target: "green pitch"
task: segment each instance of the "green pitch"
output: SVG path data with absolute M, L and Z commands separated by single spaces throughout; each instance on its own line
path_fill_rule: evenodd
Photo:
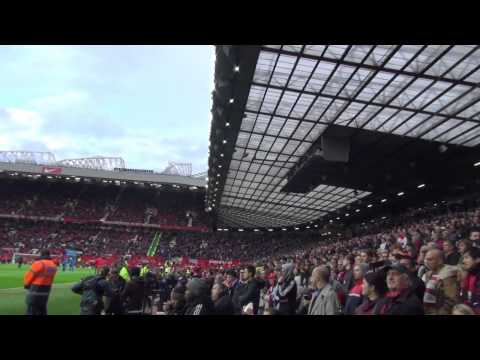
M 26 291 L 23 287 L 23 277 L 25 273 L 30 267 L 30 265 L 23 265 L 21 269 L 18 269 L 17 265 L 9 264 L 0 264 L 0 315 L 21 315 L 25 314 L 26 307 L 25 300 Z M 82 278 L 94 273 L 93 269 L 78 269 L 72 272 L 68 270 L 64 272 L 60 268 L 55 278 L 48 305 L 48 315 L 75 315 L 79 314 L 79 310 L 80 296 L 71 292 L 71 286 Z

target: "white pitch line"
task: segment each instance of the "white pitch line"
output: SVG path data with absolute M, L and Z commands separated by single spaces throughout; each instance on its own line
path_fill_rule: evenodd
M 75 282 L 70 282 L 72 283 L 67 283 L 53 284 L 52 288 L 59 287 L 63 287 L 63 285 L 69 285 L 77 283 Z M 26 291 L 27 290 L 22 287 L 17 287 L 13 288 L 6 288 L 0 289 L 0 291 L 15 290 L 21 289 Z

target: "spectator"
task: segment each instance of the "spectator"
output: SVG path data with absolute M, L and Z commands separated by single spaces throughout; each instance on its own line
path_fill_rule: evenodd
M 354 256 L 351 254 L 349 254 L 344 258 L 343 263 L 343 267 L 341 276 L 339 280 L 343 287 L 345 293 L 349 293 L 350 289 L 354 286 L 353 267 L 354 261 Z
M 211 295 L 214 305 L 215 315 L 234 315 L 234 310 L 232 301 L 228 293 L 228 288 L 221 282 L 216 282 L 212 289 Z
M 436 249 L 436 245 L 433 243 L 429 243 L 426 245 L 422 246 L 419 256 L 417 260 L 417 264 L 419 265 L 417 274 L 419 275 L 417 276 L 423 280 L 425 275 L 428 270 L 428 268 L 425 263 L 425 257 L 427 253 L 430 249 Z
M 233 300 L 234 294 L 241 285 L 238 279 L 238 278 L 237 274 L 235 270 L 229 269 L 231 270 L 227 270 L 226 275 L 225 283 L 223 283 L 227 286 L 229 295 Z
M 340 314 L 340 304 L 337 295 L 329 283 L 330 275 L 329 269 L 325 266 L 319 266 L 314 269 L 312 273 L 311 282 L 312 286 L 315 291 L 312 296 L 312 298 L 308 308 L 308 315 L 336 315 Z
M 283 264 L 279 272 L 278 277 L 278 282 L 274 289 L 272 294 L 274 309 L 276 314 L 281 315 L 291 315 L 295 314 L 297 297 L 297 285 L 294 278 L 294 264 L 290 263 L 286 264 Z
M 185 296 L 186 288 L 182 285 L 177 285 L 172 291 L 169 300 L 165 303 L 163 307 L 164 311 L 167 315 L 185 315 L 185 306 L 186 305 Z
M 445 256 L 445 264 L 453 266 L 457 266 L 459 262 L 460 258 L 460 254 L 456 251 L 456 248 L 454 242 L 449 240 L 447 240 L 443 242 L 443 249 Z
M 348 294 L 344 310 L 344 315 L 353 315 L 358 306 L 362 303 L 363 299 L 362 292 L 363 294 L 363 279 L 369 268 L 369 263 L 364 262 L 355 265 L 353 272 L 355 283 L 354 285 Z
M 373 255 L 373 254 L 371 251 L 367 250 L 362 250 L 360 253 L 360 263 L 368 264 L 371 262 Z
M 256 271 L 254 266 L 250 265 L 243 269 L 242 275 L 242 279 L 243 283 L 235 292 L 233 299 L 233 301 L 236 313 L 242 313 L 244 307 L 251 303 L 252 303 L 253 307 L 253 314 L 257 316 L 260 298 L 260 291 L 257 280 L 255 278 L 255 273 Z
M 209 288 L 207 283 L 202 279 L 196 278 L 192 278 L 187 284 L 185 295 L 185 299 L 186 303 L 184 315 L 210 315 L 214 314 L 214 306 L 210 298 L 209 293 Z
M 387 272 L 387 286 L 389 290 L 387 293 L 385 303 L 380 310 L 381 315 L 424 315 L 424 310 L 421 302 L 413 292 L 410 287 L 409 272 L 403 265 L 398 264 L 384 268 Z
M 146 289 L 144 280 L 140 276 L 140 268 L 136 267 L 132 267 L 130 271 L 131 280 L 127 282 L 125 287 L 121 295 L 121 300 L 123 304 L 126 313 L 140 313 L 144 311 L 145 295 Z
M 480 229 L 476 228 L 473 228 L 470 232 L 469 240 L 471 241 L 473 247 L 475 247 L 480 248 Z
M 215 278 L 214 283 L 217 284 L 223 284 L 225 280 L 222 273 L 217 273 L 215 276 Z
M 185 293 L 186 289 L 184 285 L 179 284 L 173 288 L 170 295 L 170 299 L 163 305 L 164 312 L 168 315 L 185 315 Z
M 456 267 L 444 264 L 444 255 L 442 251 L 438 249 L 432 249 L 427 252 L 425 259 L 425 263 L 429 270 L 425 275 L 424 281 L 426 285 L 426 289 L 424 297 L 424 301 L 425 313 L 428 315 L 446 315 L 451 314 L 453 306 L 459 302 L 459 288 L 457 280 L 457 269 Z
M 463 260 L 463 266 L 467 273 L 466 277 L 463 280 L 460 291 L 460 297 L 463 303 L 471 308 L 476 314 L 480 315 L 480 248 L 471 248 L 465 252 Z
M 400 259 L 399 263 L 404 266 L 406 267 L 409 272 L 409 276 L 411 289 L 417 296 L 420 301 L 423 301 L 425 290 L 425 285 L 424 283 L 417 275 L 416 269 L 414 265 L 414 261 L 410 258 L 409 257 L 405 257 L 405 258 Z
M 108 307 L 106 307 L 106 314 L 113 315 L 119 315 L 123 314 L 123 308 L 121 299 L 121 295 L 125 287 L 126 282 L 119 274 L 119 270 L 115 268 L 110 271 L 108 279 L 109 284 L 112 291 L 112 296 Z
M 301 284 L 305 287 L 307 287 L 309 283 L 309 279 L 311 275 L 310 269 L 308 265 L 309 264 L 304 264 L 304 266 L 302 267 L 300 275 L 301 275 Z
M 462 266 L 463 264 L 463 259 L 464 253 L 472 247 L 472 244 L 470 240 L 462 239 L 464 240 L 461 240 L 457 243 L 458 251 L 460 254 L 458 265 Z
M 364 300 L 362 304 L 355 310 L 355 315 L 379 315 L 382 307 L 385 303 L 385 296 L 388 290 L 386 282 L 386 276 L 385 271 L 382 270 L 374 272 L 370 272 L 365 275 L 363 279 L 363 284 L 362 293 Z
M 297 301 L 295 309 L 296 307 L 297 309 L 303 296 L 306 290 L 306 288 L 303 281 L 301 273 L 299 269 L 299 266 L 296 266 L 294 270 L 294 280 L 296 284 L 297 288 L 297 297 L 296 301 Z
M 383 262 L 386 266 L 388 261 L 389 255 L 389 251 L 387 250 L 380 250 L 379 255 L 379 261 Z

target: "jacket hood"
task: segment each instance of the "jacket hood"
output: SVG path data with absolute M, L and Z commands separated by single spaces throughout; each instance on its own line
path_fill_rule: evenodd
M 290 281 L 294 280 L 294 267 L 295 267 L 293 263 L 290 263 L 282 265 L 282 271 L 284 274 L 284 279 L 285 283 L 289 283 Z

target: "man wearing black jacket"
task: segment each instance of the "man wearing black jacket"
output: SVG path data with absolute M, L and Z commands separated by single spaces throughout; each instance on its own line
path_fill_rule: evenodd
M 220 283 L 216 283 L 213 287 L 211 293 L 211 297 L 214 304 L 215 315 L 234 315 L 234 310 L 232 301 L 228 293 L 228 288 L 224 284 Z
M 236 272 L 232 269 L 228 270 L 227 270 L 224 284 L 227 286 L 229 295 L 232 300 L 234 298 L 234 294 L 236 291 L 240 286 L 241 285 Z
M 243 314 L 243 308 L 250 303 L 254 304 L 253 305 L 253 315 L 257 315 L 259 306 L 260 296 L 260 290 L 258 282 L 255 278 L 255 273 L 256 271 L 254 266 L 250 265 L 243 270 L 242 275 L 242 281 L 243 283 L 234 294 L 233 301 L 236 314 Z
M 121 315 L 123 312 L 123 308 L 120 296 L 122 292 L 126 285 L 126 281 L 119 275 L 119 269 L 111 269 L 108 279 L 108 283 L 109 283 L 113 294 L 108 305 L 105 310 L 106 314 L 117 315 Z
M 126 285 L 121 295 L 121 299 L 126 313 L 131 312 L 139 312 L 143 311 L 145 294 L 146 291 L 144 279 L 140 277 L 140 269 L 137 267 L 135 267 L 130 270 L 131 279 Z
M 408 269 L 404 266 L 399 264 L 384 268 L 387 272 L 387 284 L 389 291 L 387 294 L 385 303 L 380 310 L 380 315 L 424 315 L 423 304 L 412 290 L 410 286 L 410 278 Z
M 457 266 L 460 260 L 461 255 L 457 250 L 454 242 L 449 240 L 447 240 L 443 242 L 443 248 L 445 256 L 445 260 L 444 263 L 448 265 L 455 266 Z
M 187 284 L 185 295 L 186 305 L 184 315 L 212 315 L 214 312 L 214 306 L 209 296 L 209 288 L 207 283 L 202 279 L 196 278 L 192 278 Z
M 82 296 L 80 304 L 80 315 L 101 315 L 105 305 L 103 299 L 105 296 L 109 300 L 114 294 L 109 283 L 106 278 L 109 273 L 109 267 L 104 267 L 100 270 L 99 275 L 89 276 L 73 286 L 71 291 Z

